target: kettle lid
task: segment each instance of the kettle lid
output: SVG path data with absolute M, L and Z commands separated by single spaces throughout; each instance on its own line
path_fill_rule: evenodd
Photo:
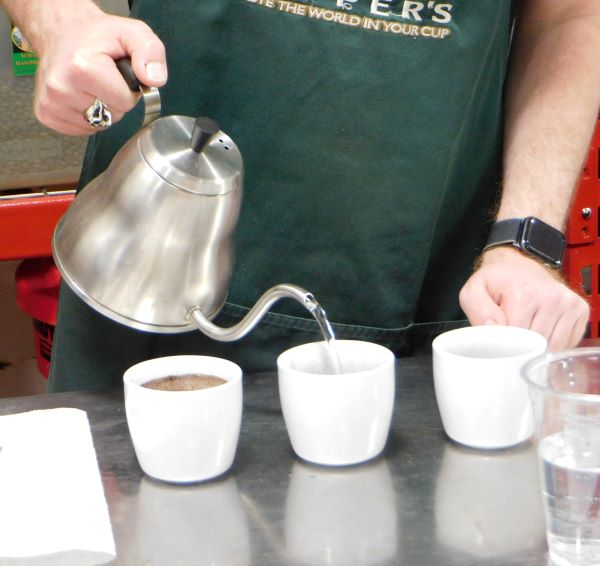
M 224 195 L 241 186 L 243 171 L 243 160 L 239 150 L 231 138 L 221 131 L 216 123 L 209 118 L 203 117 L 195 119 L 190 117 L 173 115 L 159 118 L 140 131 L 139 146 L 143 157 L 150 167 L 163 179 L 173 185 L 187 191 L 208 196 Z

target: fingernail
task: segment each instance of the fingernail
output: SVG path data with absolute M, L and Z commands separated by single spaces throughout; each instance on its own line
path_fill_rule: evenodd
M 167 70 L 164 64 L 156 62 L 150 62 L 146 64 L 146 71 L 149 79 L 153 81 L 160 82 L 166 81 L 167 77 Z
M 496 325 L 498 324 L 495 320 L 491 319 L 487 319 L 484 323 L 484 325 Z

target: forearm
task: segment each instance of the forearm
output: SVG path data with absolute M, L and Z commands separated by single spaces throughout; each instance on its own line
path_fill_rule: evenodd
M 78 21 L 85 19 L 92 21 L 94 17 L 102 13 L 92 0 L 0 0 L 0 5 L 23 32 L 35 50 L 40 53 L 44 51 L 53 37 L 59 34 L 69 34 Z
M 526 3 L 518 25 L 507 91 L 503 191 L 497 219 L 534 215 L 560 229 L 564 228 L 573 191 L 586 156 L 600 105 L 600 68 L 597 63 L 600 57 L 600 2 L 555 0 L 531 0 Z

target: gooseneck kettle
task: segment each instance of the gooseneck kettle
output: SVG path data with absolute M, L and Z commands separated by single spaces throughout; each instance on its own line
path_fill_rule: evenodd
M 243 188 L 243 159 L 234 141 L 211 119 L 172 115 L 160 117 L 160 96 L 158 90 L 140 84 L 132 71 L 129 60 L 120 60 L 118 66 L 130 89 L 142 92 L 145 109 L 144 125 L 118 152 L 106 170 L 83 188 L 59 222 L 53 237 L 53 256 L 64 281 L 86 303 L 110 319 L 140 330 L 161 333 L 176 333 L 199 329 L 214 340 L 231 341 L 242 337 L 254 327 L 275 301 L 287 296 L 301 302 L 317 320 L 325 337 L 333 336 L 323 310 L 309 291 L 292 284 L 277 285 L 263 294 L 244 319 L 231 328 L 220 328 L 211 322 L 225 302 L 232 274 L 234 255 L 234 231 L 240 212 Z

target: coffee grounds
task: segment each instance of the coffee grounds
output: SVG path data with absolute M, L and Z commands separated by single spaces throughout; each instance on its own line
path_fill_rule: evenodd
M 142 384 L 142 386 L 150 389 L 168 391 L 185 391 L 198 390 L 217 386 L 226 383 L 225 379 L 213 375 L 195 374 L 187 374 L 183 375 L 173 375 L 154 379 Z

